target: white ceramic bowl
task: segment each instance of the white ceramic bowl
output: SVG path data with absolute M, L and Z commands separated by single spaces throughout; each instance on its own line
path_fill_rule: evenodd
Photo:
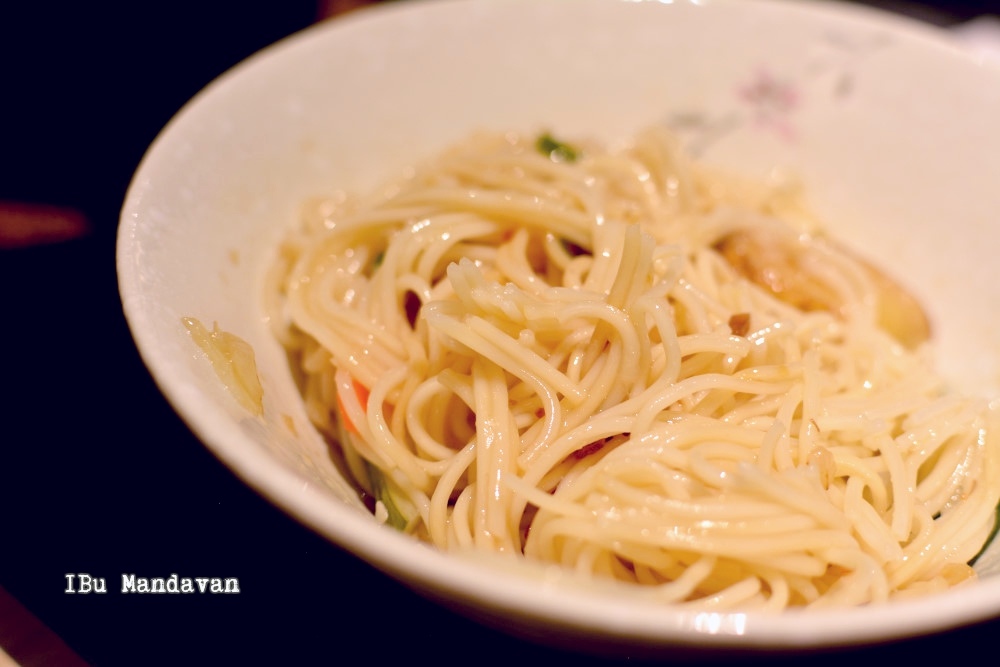
M 361 191 L 473 130 L 547 127 L 612 140 L 654 123 L 668 123 L 700 158 L 761 176 L 776 168 L 801 174 L 815 208 L 836 226 L 834 233 L 861 248 L 908 284 L 931 312 L 943 371 L 967 386 L 992 393 L 1000 381 L 999 312 L 981 306 L 1000 303 L 1000 265 L 995 261 L 1000 205 L 1000 71 L 975 61 L 932 28 L 852 5 L 768 0 L 696 0 L 672 2 L 599 0 L 413 1 L 373 7 L 312 28 L 262 51 L 214 82 L 173 119 L 151 147 L 134 178 L 122 211 L 117 260 L 122 300 L 138 349 L 166 397 L 210 450 L 251 486 L 321 534 L 416 589 L 481 620 L 556 643 L 579 642 L 614 647 L 813 647 L 873 642 L 940 630 L 1000 614 L 1000 555 L 997 548 L 979 563 L 983 581 L 963 590 L 883 608 L 763 615 L 701 613 L 656 607 L 569 587 L 556 575 L 541 579 L 454 559 L 374 523 L 329 461 L 324 442 L 309 425 L 281 349 L 268 331 L 262 306 L 262 275 L 303 199 L 339 188 Z M 252 344 L 264 390 L 264 416 L 255 418 L 234 402 L 180 322 L 187 315 L 219 326 Z M 740 92 L 755 83 L 766 93 L 751 100 Z

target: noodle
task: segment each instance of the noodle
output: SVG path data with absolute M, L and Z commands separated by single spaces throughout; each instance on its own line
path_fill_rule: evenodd
M 626 583 L 662 602 L 725 609 L 820 607 L 868 604 L 943 589 L 976 576 L 969 565 L 992 534 L 1000 488 L 992 412 L 985 401 L 951 393 L 930 364 L 920 311 L 892 321 L 910 302 L 879 273 L 825 236 L 792 187 L 749 184 L 690 161 L 669 133 L 654 127 L 615 151 L 589 142 L 570 147 L 545 137 L 550 155 L 517 133 L 474 135 L 365 199 L 339 196 L 311 203 L 284 245 L 271 277 L 272 322 L 300 377 L 309 415 L 330 441 L 378 518 L 444 550 L 498 553 L 562 566 L 584 578 Z

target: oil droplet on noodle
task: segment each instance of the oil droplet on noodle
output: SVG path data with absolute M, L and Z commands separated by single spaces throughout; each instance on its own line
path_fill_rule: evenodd
M 258 377 L 253 348 L 244 340 L 233 334 L 220 330 L 217 323 L 213 323 L 213 327 L 210 331 L 197 318 L 183 317 L 182 322 L 195 342 L 206 354 L 217 375 L 233 397 L 240 405 L 256 416 L 263 415 L 263 388 Z

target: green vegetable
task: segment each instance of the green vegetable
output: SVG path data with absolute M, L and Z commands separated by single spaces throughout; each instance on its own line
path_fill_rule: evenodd
M 548 133 L 544 133 L 536 140 L 536 147 L 539 152 L 547 156 L 552 160 L 558 162 L 573 162 L 577 160 L 579 155 L 578 150 L 568 144 L 554 138 Z
M 994 523 L 993 528 L 984 544 L 982 548 L 968 563 L 970 566 L 974 565 L 992 543 L 1000 530 L 1000 506 L 994 511 Z
M 409 525 L 411 517 L 416 516 L 416 510 L 395 483 L 374 466 L 368 464 L 367 468 L 374 494 L 376 499 L 383 504 L 387 512 L 387 524 L 401 531 L 405 531 Z

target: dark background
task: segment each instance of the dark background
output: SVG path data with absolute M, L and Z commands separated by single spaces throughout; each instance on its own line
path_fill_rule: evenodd
M 467 644 L 496 662 L 604 664 L 599 658 L 539 647 L 487 629 L 417 596 L 359 562 L 278 511 L 226 470 L 192 435 L 160 395 L 138 357 L 123 318 L 117 290 L 114 251 L 117 218 L 131 174 L 158 131 L 189 98 L 218 75 L 253 52 L 313 23 L 319 15 L 316 2 L 287 1 L 255 2 L 177 0 L 164 3 L 35 2 L 0 8 L 0 200 L 55 204 L 83 212 L 91 231 L 77 239 L 0 251 L 0 417 L 0 586 L 92 665 L 259 663 L 390 663 L 417 658 L 465 662 Z M 188 575 L 239 577 L 242 593 L 228 596 L 124 596 L 116 592 L 125 571 L 147 576 Z M 847 658 L 885 660 L 920 659 L 930 652 L 973 653 L 1000 631 L 1000 621 L 939 636 L 847 653 Z M 950 25 L 1000 7 L 983 2 L 879 3 L 941 25 Z M 25 665 L 70 663 L 29 649 L 27 625 L 0 626 L 0 645 Z M 66 572 L 107 577 L 108 595 L 66 595 Z M 812 662 L 841 662 L 844 654 L 809 655 Z

